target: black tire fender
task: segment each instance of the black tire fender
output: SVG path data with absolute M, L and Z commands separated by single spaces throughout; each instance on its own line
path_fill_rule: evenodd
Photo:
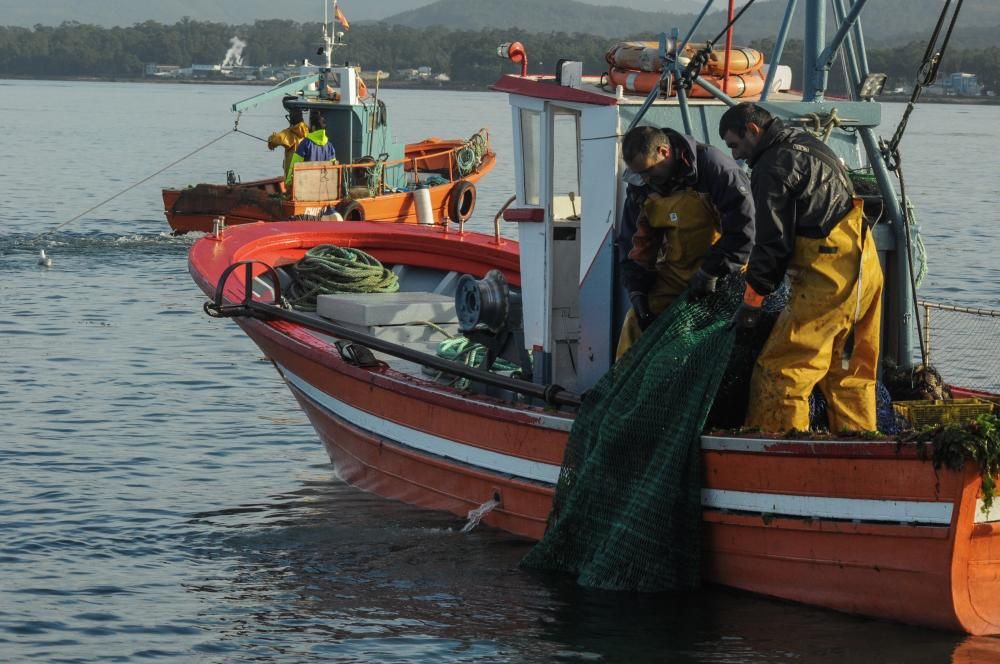
M 449 193 L 448 206 L 448 216 L 451 221 L 461 223 L 467 221 L 472 215 L 475 208 L 477 194 L 475 184 L 467 180 L 460 180 L 454 185 Z
M 340 202 L 336 207 L 337 212 L 343 217 L 344 221 L 365 221 L 365 211 L 363 206 L 357 200 L 347 199 Z

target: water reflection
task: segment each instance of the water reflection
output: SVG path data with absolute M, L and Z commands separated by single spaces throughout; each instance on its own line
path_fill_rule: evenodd
M 812 662 L 941 662 L 986 652 L 996 641 L 966 640 L 959 636 L 860 618 L 710 586 L 697 593 L 648 595 L 589 591 L 565 579 L 519 570 L 518 563 L 531 544 L 488 528 L 461 535 L 461 519 L 414 508 L 358 491 L 334 479 L 310 481 L 299 490 L 262 504 L 225 508 L 194 520 L 202 531 L 191 543 L 194 548 L 233 558 L 231 573 L 187 585 L 204 602 L 203 618 L 218 623 L 217 645 L 234 644 L 251 656 L 299 658 L 321 653 L 336 659 L 366 659 L 382 661 L 594 661 L 767 662 L 789 659 Z

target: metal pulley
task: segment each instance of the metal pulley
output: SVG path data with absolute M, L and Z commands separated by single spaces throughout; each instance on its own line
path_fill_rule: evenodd
M 478 280 L 471 275 L 466 274 L 459 278 L 455 295 L 455 306 L 461 332 L 486 331 L 495 334 L 521 326 L 521 297 L 519 293 L 512 292 L 507 281 L 500 270 L 493 269 L 488 272 L 483 279 Z

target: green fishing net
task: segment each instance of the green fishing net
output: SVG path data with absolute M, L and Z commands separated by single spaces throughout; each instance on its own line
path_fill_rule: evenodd
M 742 399 L 736 426 L 741 425 L 752 364 L 777 314 L 768 315 L 763 328 L 745 332 L 730 328 L 730 320 L 739 305 L 745 282 L 737 276 L 724 281 L 718 293 L 693 303 L 683 295 L 648 328 L 627 354 L 587 393 L 571 431 L 545 536 L 522 561 L 527 568 L 571 573 L 582 586 L 618 590 L 658 591 L 696 587 L 700 581 L 700 544 L 701 500 L 700 437 L 720 387 L 728 399 Z M 720 419 L 737 420 L 724 406 L 718 409 Z M 785 303 L 781 302 L 766 307 L 773 312 Z

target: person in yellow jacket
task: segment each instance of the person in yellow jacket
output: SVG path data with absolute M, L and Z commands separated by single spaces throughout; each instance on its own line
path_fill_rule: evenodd
M 655 318 L 687 289 L 695 300 L 714 291 L 718 279 L 741 269 L 747 260 L 754 236 L 754 211 L 749 179 L 745 171 L 722 151 L 669 128 L 638 126 L 627 132 L 622 141 L 622 155 L 630 172 L 625 204 L 616 238 L 621 282 L 628 292 L 632 307 L 626 316 L 619 339 L 616 359 L 623 356 Z
M 844 166 L 828 146 L 802 129 L 788 127 L 756 104 L 742 103 L 729 109 L 720 119 L 719 133 L 736 159 L 748 159 L 756 211 L 756 238 L 746 270 L 747 289 L 733 322 L 742 327 L 753 327 L 759 319 L 763 297 L 777 289 L 787 273 L 792 284 L 788 304 L 779 316 L 759 356 L 752 375 L 746 425 L 770 432 L 809 429 L 809 397 L 817 385 L 827 398 L 830 431 L 871 431 L 876 429 L 876 376 L 879 351 L 883 276 L 874 241 Z
M 284 147 L 284 154 L 282 168 L 282 174 L 287 173 L 290 161 L 299 143 L 309 132 L 309 127 L 304 123 L 302 109 L 292 108 L 286 116 L 290 126 L 285 129 L 271 134 L 267 140 L 267 148 L 272 151 L 279 146 Z

